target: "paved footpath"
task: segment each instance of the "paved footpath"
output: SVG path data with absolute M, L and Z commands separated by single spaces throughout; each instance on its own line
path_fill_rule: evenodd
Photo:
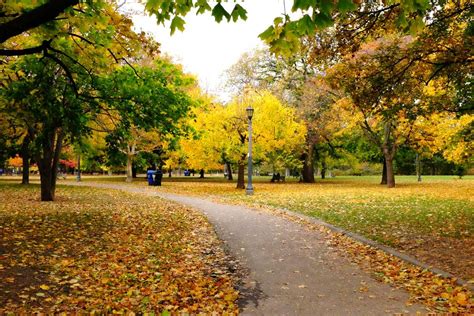
M 223 241 L 230 252 L 249 273 L 245 278 L 241 290 L 241 298 L 239 302 L 243 315 L 384 315 L 397 313 L 412 314 L 426 311 L 421 305 L 405 306 L 409 296 L 405 291 L 393 288 L 375 280 L 331 247 L 321 232 L 307 229 L 302 225 L 266 212 L 239 206 L 221 204 L 200 198 L 157 192 L 155 190 L 155 195 L 201 210 L 214 226 L 219 237 Z M 86 183 L 84 184 L 144 193 L 143 189 L 123 185 Z

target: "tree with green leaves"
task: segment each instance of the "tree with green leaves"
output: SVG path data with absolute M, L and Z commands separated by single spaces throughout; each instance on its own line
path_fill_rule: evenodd
M 65 142 L 70 142 L 87 133 L 88 128 L 85 123 L 96 113 L 96 105 L 94 101 L 86 102 L 78 97 L 61 67 L 49 60 L 38 61 L 34 56 L 30 56 L 12 65 L 14 71 L 21 70 L 22 76 L 1 89 L 1 96 L 4 101 L 4 105 L 0 110 L 16 120 L 16 128 L 20 128 L 26 131 L 26 136 L 32 144 L 32 154 L 39 168 L 41 179 L 41 201 L 54 201 L 57 172 L 57 168 L 61 151 Z M 88 80 L 76 80 L 83 83 L 78 89 L 86 89 Z
M 306 35 L 313 36 L 317 30 L 333 25 L 335 17 L 355 11 L 365 15 L 377 18 L 383 13 L 389 13 L 397 18 L 393 21 L 401 27 L 410 28 L 416 28 L 424 23 L 422 19 L 437 10 L 437 3 L 431 3 L 425 0 L 378 1 L 364 2 L 357 0 L 320 1 L 300 0 L 294 0 L 291 8 L 291 12 L 297 12 L 297 18 L 293 19 L 286 12 L 280 17 L 276 17 L 273 24 L 260 34 L 261 38 L 271 46 L 273 52 L 287 54 L 296 50 L 299 44 L 298 39 Z M 62 21 L 75 19 L 80 20 L 92 15 L 100 18 L 107 19 L 107 13 L 104 9 L 109 3 L 104 0 L 93 1 L 89 0 L 60 0 L 26 1 L 6 0 L 0 7 L 0 43 L 7 43 L 7 48 L 0 51 L 0 55 L 18 55 L 36 53 L 49 50 L 51 41 L 55 40 L 56 25 Z M 156 0 L 146 0 L 144 5 L 147 12 L 156 16 L 158 25 L 170 21 L 171 33 L 185 28 L 185 16 L 191 13 L 202 14 L 210 13 L 218 23 L 224 20 L 231 21 L 246 20 L 247 14 L 244 1 L 236 1 L 232 4 L 221 1 L 196 0 L 186 1 Z M 11 48 L 9 40 L 38 28 L 46 31 L 39 43 L 32 43 L 28 46 Z
M 330 114 L 332 105 L 338 97 L 332 89 L 317 76 L 324 70 L 327 64 L 331 64 L 333 57 L 326 60 L 321 56 L 316 60 L 313 54 L 319 44 L 328 40 L 328 34 L 322 33 L 312 38 L 307 36 L 300 40 L 299 50 L 291 56 L 276 56 L 268 50 L 259 50 L 252 53 L 244 54 L 238 62 L 227 71 L 228 85 L 232 86 L 236 91 L 243 91 L 247 85 L 257 89 L 268 89 L 282 101 L 289 104 L 296 109 L 296 113 L 305 123 L 307 130 L 305 149 L 301 155 L 302 167 L 301 173 L 303 182 L 310 183 L 316 182 L 314 176 L 315 171 L 314 166 L 316 157 L 324 157 L 314 152 L 318 148 L 325 148 L 326 143 L 330 141 L 330 136 L 334 131 L 334 127 L 329 127 L 333 119 Z
M 170 137 L 175 137 L 186 132 L 186 128 L 183 124 L 183 118 L 188 115 L 193 103 L 186 90 L 195 84 L 194 78 L 184 74 L 179 67 L 164 59 L 158 58 L 151 67 L 145 67 L 136 65 L 133 69 L 127 66 L 120 67 L 109 75 L 99 79 L 98 84 L 104 109 L 109 115 L 110 122 L 107 139 L 110 150 L 122 152 L 127 157 L 127 181 L 132 182 L 132 165 L 135 157 L 140 151 L 152 152 L 162 146 L 164 141 Z

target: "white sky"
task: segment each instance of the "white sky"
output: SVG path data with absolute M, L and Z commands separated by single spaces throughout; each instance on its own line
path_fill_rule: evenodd
M 221 100 L 227 100 L 227 95 L 220 86 L 223 80 L 222 75 L 224 71 L 237 62 L 242 53 L 264 45 L 257 36 L 273 23 L 274 18 L 281 15 L 283 11 L 283 0 L 250 0 L 242 3 L 248 13 L 247 21 L 232 22 L 228 23 L 224 20 L 218 24 L 210 14 L 198 15 L 190 14 L 185 18 L 186 24 L 184 33 L 177 30 L 173 36 L 169 35 L 170 31 L 169 27 L 158 26 L 154 16 L 134 16 L 133 20 L 137 30 L 152 33 L 157 41 L 161 44 L 161 51 L 173 57 L 175 61 L 183 65 L 185 70 L 198 76 L 201 87 L 208 92 L 219 96 Z M 234 5 L 233 0 L 223 4 L 226 9 Z

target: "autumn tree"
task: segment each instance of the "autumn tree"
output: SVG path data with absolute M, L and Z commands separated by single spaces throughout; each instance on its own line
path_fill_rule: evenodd
M 194 84 L 194 79 L 185 75 L 179 67 L 164 59 L 158 58 L 152 67 L 136 66 L 132 68 L 125 66 L 118 69 L 109 75 L 99 80 L 99 84 L 102 95 L 103 105 L 110 114 L 109 118 L 112 123 L 108 131 L 107 141 L 112 150 L 118 150 L 127 156 L 127 181 L 132 182 L 132 164 L 135 156 L 142 151 L 151 152 L 161 146 L 169 135 L 176 136 L 184 132 L 183 119 L 188 113 L 192 105 L 192 101 L 186 92 L 187 88 Z
M 449 91 L 445 91 L 440 95 L 430 95 L 429 88 L 425 86 L 425 80 L 430 74 L 431 66 L 421 63 L 413 67 L 409 58 L 412 45 L 416 45 L 416 40 L 410 37 L 399 37 L 395 36 L 382 38 L 362 46 L 361 50 L 347 57 L 344 62 L 338 65 L 331 70 L 329 77 L 334 87 L 342 89 L 349 97 L 354 110 L 355 118 L 359 115 L 360 127 L 365 131 L 368 138 L 379 147 L 384 157 L 387 174 L 387 187 L 395 186 L 393 166 L 393 160 L 400 144 L 410 142 L 417 118 L 425 116 L 442 109 L 444 105 L 448 106 L 452 105 Z
M 260 50 L 250 53 L 244 54 L 238 62 L 227 71 L 228 84 L 233 87 L 235 91 L 241 91 L 247 86 L 268 89 L 281 100 L 295 108 L 298 115 L 305 123 L 307 130 L 305 149 L 301 155 L 302 167 L 301 173 L 303 182 L 311 183 L 315 182 L 314 173 L 315 158 L 323 157 L 322 153 L 315 153 L 316 149 L 327 147 L 331 149 L 329 135 L 334 134 L 334 129 L 329 127 L 333 119 L 329 113 L 336 113 L 331 111 L 332 105 L 337 97 L 337 93 L 326 84 L 320 78 L 327 66 L 333 64 L 337 57 L 330 54 L 326 47 L 331 37 L 331 31 L 319 33 L 313 37 L 306 36 L 299 40 L 298 50 L 290 56 L 276 56 L 268 50 Z
M 39 167 L 41 178 L 41 199 L 45 201 L 54 200 L 57 166 L 61 150 L 65 142 L 72 142 L 86 135 L 89 130 L 88 122 L 101 111 L 100 96 L 97 91 L 98 75 L 112 70 L 110 65 L 116 62 L 127 63 L 123 56 L 129 56 L 143 50 L 138 41 L 139 37 L 130 30 L 131 21 L 116 13 L 111 5 L 104 3 L 101 9 L 108 14 L 106 18 L 98 18 L 90 12 L 82 23 L 89 22 L 97 27 L 91 29 L 75 19 L 64 19 L 54 22 L 56 29 L 50 30 L 56 34 L 54 40 L 47 43 L 48 47 L 40 51 L 40 56 L 30 55 L 35 51 L 26 51 L 23 57 L 8 57 L 1 66 L 1 98 L 7 102 L 1 102 L 0 111 L 12 119 L 17 129 L 23 129 L 32 145 L 32 152 Z M 15 48 L 37 42 L 42 35 L 50 33 L 38 31 L 16 37 Z M 119 43 L 113 42 L 112 39 L 120 39 Z M 92 43 L 91 38 L 95 38 L 96 45 Z
M 182 146 L 187 149 L 186 155 L 191 160 L 211 166 L 216 163 L 236 164 L 238 168 L 237 188 L 245 189 L 244 178 L 245 166 L 247 162 L 248 144 L 248 120 L 245 110 L 249 105 L 255 109 L 253 120 L 254 160 L 261 163 L 266 162 L 276 166 L 281 165 L 287 167 L 298 167 L 298 158 L 302 151 L 304 142 L 305 128 L 297 119 L 294 109 L 284 105 L 268 91 L 254 91 L 248 90 L 242 97 L 236 98 L 228 105 L 210 104 L 198 110 L 193 125 L 197 133 L 197 138 L 184 140 Z
M 17 118 L 21 118 L 22 126 L 27 131 L 33 145 L 32 153 L 39 168 L 41 179 L 41 201 L 54 201 L 57 170 L 60 154 L 65 141 L 69 141 L 86 133 L 87 127 L 83 122 L 88 120 L 94 112 L 93 103 L 87 103 L 78 98 L 67 77 L 56 63 L 49 61 L 38 62 L 36 58 L 31 56 L 13 65 L 25 72 L 22 77 L 10 83 L 2 92 L 2 97 L 6 99 L 8 104 L 15 106 L 12 112 Z

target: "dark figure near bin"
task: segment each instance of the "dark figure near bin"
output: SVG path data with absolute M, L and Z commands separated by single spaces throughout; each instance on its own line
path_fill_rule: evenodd
M 204 178 L 204 169 L 201 169 L 200 172 L 200 177 L 198 178 Z
M 159 169 L 157 170 L 156 170 L 154 179 L 154 183 L 152 183 L 156 186 L 161 186 L 162 179 L 163 175 L 163 172 Z
M 276 173 L 278 174 L 273 174 L 271 181 L 272 182 L 279 181 L 281 180 L 281 176 L 280 173 Z

